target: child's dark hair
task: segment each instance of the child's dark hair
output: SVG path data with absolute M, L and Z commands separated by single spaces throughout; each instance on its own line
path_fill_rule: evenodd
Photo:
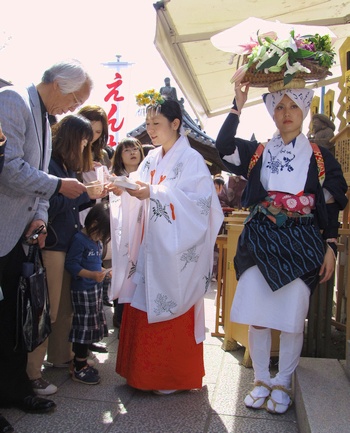
M 102 243 L 105 245 L 110 241 L 110 215 L 109 206 L 108 202 L 102 202 L 94 205 L 91 209 L 87 215 L 85 219 L 85 228 L 87 233 L 90 237 L 97 232 L 101 238 Z
M 141 157 L 140 162 L 144 159 L 144 155 L 143 148 L 141 142 L 136 138 L 131 136 L 122 139 L 116 147 L 111 163 L 111 167 L 110 169 L 112 173 L 118 176 L 124 175 L 126 170 L 123 161 L 122 157 L 122 153 L 125 148 L 130 148 L 138 147 Z

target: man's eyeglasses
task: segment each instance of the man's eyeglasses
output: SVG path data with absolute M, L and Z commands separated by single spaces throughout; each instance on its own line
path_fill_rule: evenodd
M 82 105 L 82 101 L 79 101 L 74 92 L 72 92 L 73 98 L 74 96 L 75 104 L 76 106 L 80 106 Z

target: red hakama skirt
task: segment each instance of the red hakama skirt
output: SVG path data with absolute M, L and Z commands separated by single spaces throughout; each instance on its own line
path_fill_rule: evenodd
M 128 384 L 135 388 L 143 390 L 185 390 L 201 388 L 204 374 L 203 343 L 196 344 L 194 334 L 194 307 L 181 316 L 168 321 L 149 324 L 146 313 L 125 303 L 123 312 L 116 366 L 116 372 L 126 379 Z

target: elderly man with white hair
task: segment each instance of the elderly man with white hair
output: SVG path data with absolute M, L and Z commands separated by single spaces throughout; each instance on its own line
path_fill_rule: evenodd
M 22 240 L 42 225 L 46 226 L 49 199 L 52 195 L 60 193 L 69 198 L 77 197 L 86 190 L 85 186 L 76 179 L 68 178 L 63 179 L 47 174 L 48 165 L 51 155 L 51 132 L 47 115 L 60 115 L 73 111 L 88 99 L 92 86 L 92 82 L 84 67 L 76 60 L 68 60 L 54 64 L 44 72 L 41 82 L 36 85 L 32 84 L 23 89 L 8 85 L 0 90 L 0 120 L 3 132 L 7 139 L 3 169 L 0 175 L 0 216 L 1 220 L 0 233 L 0 355 L 1 362 L 0 377 L 0 406 L 14 406 L 29 412 L 39 413 L 52 411 L 56 407 L 55 402 L 36 396 L 26 372 L 27 353 L 14 351 L 16 330 L 17 291 L 19 279 L 25 255 Z M 0 415 L 0 433 L 13 431 L 12 426 Z M 39 235 L 37 241 L 40 247 L 45 246 L 46 228 Z

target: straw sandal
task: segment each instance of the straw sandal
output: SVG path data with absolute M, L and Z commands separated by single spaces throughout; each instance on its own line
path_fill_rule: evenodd
M 293 404 L 291 393 L 291 391 L 281 385 L 275 385 L 271 387 L 271 393 L 266 405 L 266 409 L 269 413 L 278 414 L 284 414 L 289 408 Z
M 254 381 L 254 386 L 253 390 L 249 392 L 247 396 L 245 398 L 244 403 L 246 407 L 254 409 L 260 409 L 265 408 L 267 398 L 269 397 L 271 391 L 271 387 L 265 383 L 261 381 L 256 381 L 255 383 Z

